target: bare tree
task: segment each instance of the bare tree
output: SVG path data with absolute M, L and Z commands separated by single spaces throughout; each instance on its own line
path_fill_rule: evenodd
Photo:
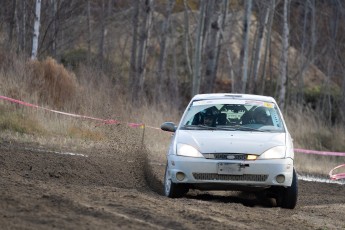
M 342 84 L 341 99 L 341 108 L 340 110 L 342 114 L 342 119 L 344 123 L 345 121 L 345 74 L 343 74 Z
M 77 19 L 76 15 L 79 15 L 81 7 L 84 3 L 78 1 L 62 0 L 51 0 L 47 1 L 42 1 L 42 9 L 40 23 L 40 37 L 39 52 L 44 55 L 50 55 L 57 56 L 62 50 L 66 50 L 73 49 L 76 42 L 84 33 L 84 29 L 75 26 L 76 19 Z
M 260 94 L 262 95 L 264 94 L 266 78 L 266 69 L 267 57 L 270 52 L 270 54 L 271 57 L 271 53 L 270 51 L 271 47 L 271 40 L 272 28 L 276 3 L 276 1 L 274 0 L 270 0 L 269 15 L 267 32 L 266 33 L 266 38 L 265 51 L 264 58 L 262 75 L 261 80 L 261 85 Z
M 133 9 L 132 28 L 133 28 L 132 33 L 132 45 L 131 49 L 130 66 L 129 75 L 130 85 L 130 89 L 132 100 L 132 102 L 137 101 L 138 97 L 137 90 L 138 92 L 138 80 L 136 76 L 137 76 L 137 42 L 138 38 L 139 22 L 139 14 L 140 10 L 139 5 L 139 1 L 137 0 L 133 0 Z
M 212 5 L 210 14 L 211 18 L 208 30 L 207 42 L 206 49 L 206 54 L 207 58 L 206 62 L 205 81 L 206 84 L 205 91 L 211 93 L 214 87 L 216 75 L 217 60 L 219 50 L 218 50 L 220 39 L 219 41 L 220 33 L 220 28 L 222 25 L 221 18 L 222 20 L 221 7 L 222 0 L 214 0 Z
M 57 8 L 57 0 L 50 0 L 51 6 L 51 18 L 52 24 L 51 37 L 51 41 L 52 45 L 51 46 L 51 53 L 53 57 L 56 57 L 57 53 L 57 37 L 58 25 Z
M 332 13 L 330 19 L 330 41 L 328 44 L 329 46 L 327 54 L 328 58 L 327 65 L 327 76 L 325 82 L 325 90 L 322 107 L 323 110 L 329 123 L 331 124 L 332 120 L 332 112 L 333 108 L 332 97 L 332 89 L 331 85 L 332 83 L 332 79 L 335 74 L 335 62 L 336 58 L 338 55 L 338 48 L 336 42 L 339 33 L 340 15 L 339 9 L 336 4 L 332 5 Z
M 300 63 L 300 73 L 298 79 L 298 86 L 297 101 L 298 103 L 302 103 L 303 99 L 304 83 L 304 74 L 307 67 L 306 52 L 307 33 L 308 17 L 310 5 L 310 1 L 306 1 L 304 4 L 304 12 L 303 29 L 302 38 L 301 49 L 300 59 L 301 59 L 299 63 Z
M 245 93 L 246 89 L 248 69 L 248 56 L 249 42 L 249 38 L 250 22 L 251 14 L 252 0 L 246 0 L 245 3 L 245 14 L 243 18 L 243 32 L 242 37 L 243 37 L 241 49 L 240 54 L 240 72 L 235 79 L 234 85 L 235 84 L 234 88 L 235 92 L 240 93 Z
M 288 59 L 289 39 L 289 26 L 288 22 L 289 6 L 290 0 L 284 0 L 284 7 L 283 24 L 282 45 L 282 54 L 280 62 L 280 72 L 279 70 L 281 82 L 280 82 L 279 103 L 281 109 L 285 109 L 286 84 L 287 86 L 287 71 Z
M 300 63 L 300 67 L 298 81 L 298 86 L 297 103 L 302 104 L 304 100 L 304 77 L 307 70 L 310 66 L 314 63 L 315 57 L 314 51 L 317 38 L 316 37 L 316 17 L 315 10 L 316 12 L 315 4 L 315 0 L 309 0 L 304 3 L 304 13 L 303 32 L 300 55 L 301 59 L 299 63 Z M 310 32 L 308 29 L 311 23 Z M 309 11 L 311 16 L 309 21 Z M 310 37 L 310 39 L 307 38 Z
M 105 45 L 106 27 L 106 22 L 107 16 L 105 4 L 105 0 L 101 0 L 101 28 L 100 32 L 99 49 L 98 56 L 99 56 L 98 60 L 99 62 L 100 68 L 103 69 L 104 63 L 104 53 Z
M 317 20 L 316 13 L 316 9 L 315 0 L 310 0 L 311 10 L 311 47 L 310 56 L 311 64 L 313 64 L 315 59 L 315 47 L 317 42 L 316 25 L 316 18 Z
M 137 78 L 139 82 L 139 86 L 138 90 L 139 94 L 142 94 L 144 89 L 145 76 L 146 70 L 145 66 L 146 64 L 147 52 L 148 44 L 150 36 L 150 29 L 152 20 L 153 8 L 153 0 L 145 0 L 142 4 L 143 11 L 142 9 L 143 16 L 140 35 L 139 39 L 138 56 L 137 63 L 138 61 L 137 68 L 138 66 Z
M 39 32 L 40 22 L 41 4 L 41 0 L 36 0 L 35 17 L 34 24 L 34 28 L 32 42 L 32 50 L 31 59 L 33 59 L 33 60 L 37 58 L 38 44 Z
M 258 3 L 260 10 L 264 12 L 263 13 L 259 12 L 259 21 L 257 25 L 258 25 L 257 32 L 258 33 L 256 42 L 255 49 L 253 72 L 253 80 L 249 82 L 250 87 L 249 88 L 250 92 L 254 93 L 258 93 L 257 86 L 258 76 L 260 64 L 261 64 L 261 53 L 263 44 L 264 32 L 265 31 L 269 16 L 270 10 L 270 6 L 267 1 L 260 1 Z
M 173 67 L 171 73 L 168 75 L 170 76 L 169 79 L 170 80 L 169 85 L 169 90 L 167 91 L 171 92 L 170 95 L 172 107 L 170 108 L 179 108 L 180 102 L 179 98 L 180 99 L 177 95 L 179 95 L 179 88 L 178 86 L 179 82 L 177 72 L 177 67 L 178 69 L 177 62 L 177 54 L 176 49 L 172 49 L 173 63 Z M 176 27 L 171 27 L 172 31 L 172 33 L 176 33 L 175 28 Z M 175 38 L 173 36 L 173 44 L 176 44 Z
M 98 60 L 100 68 L 101 69 L 103 70 L 104 68 L 104 60 L 106 49 L 106 43 L 105 45 L 106 40 L 107 32 L 108 34 L 107 22 L 112 10 L 112 1 L 110 0 L 108 0 L 106 4 L 105 0 L 102 0 L 101 3 L 101 27 L 99 39 L 99 47 L 98 56 L 99 56 Z
M 189 48 L 190 39 L 189 34 L 189 16 L 188 11 L 187 0 L 184 0 L 184 47 L 186 62 L 187 72 L 191 79 L 193 75 L 193 73 L 191 63 L 190 61 Z
M 89 65 L 91 62 L 91 39 L 92 35 L 91 22 L 91 11 L 90 0 L 87 0 L 87 29 L 88 27 L 87 32 L 87 48 L 88 46 L 87 61 Z
M 194 69 L 193 73 L 192 92 L 192 96 L 193 96 L 199 93 L 200 89 L 201 77 L 201 70 L 202 50 L 203 38 L 204 24 L 205 20 L 204 20 L 206 12 L 206 2 L 205 0 L 201 0 L 200 3 L 200 7 L 199 18 L 198 27 L 196 35 L 196 40 L 194 58 Z
M 27 50 L 26 49 L 26 9 L 26 1 L 20 1 L 20 3 L 18 6 L 18 11 L 21 12 L 16 14 L 17 22 L 17 27 L 18 45 L 18 50 L 23 51 Z
M 163 94 L 162 93 L 162 87 L 163 87 L 166 74 L 166 70 L 164 67 L 166 62 L 166 58 L 167 54 L 166 49 L 168 41 L 169 30 L 170 24 L 170 18 L 172 11 L 173 8 L 175 4 L 175 0 L 169 0 L 168 4 L 167 5 L 167 10 L 166 17 L 162 25 L 162 31 L 160 41 L 160 54 L 158 62 L 157 77 L 159 84 L 157 84 L 156 97 L 156 103 L 158 100 L 158 98 L 162 98 Z
M 131 57 L 131 67 L 130 74 L 131 82 L 132 102 L 139 102 L 139 96 L 142 95 L 144 89 L 145 75 L 145 70 L 147 50 L 148 43 L 150 35 L 150 30 L 152 18 L 153 8 L 153 0 L 146 0 L 140 1 L 134 0 L 133 7 L 134 5 L 133 28 L 133 37 Z M 142 19 L 139 27 L 139 21 L 140 13 L 142 13 Z
M 235 79 L 235 74 L 233 70 L 234 69 L 233 66 L 232 60 L 229 48 L 228 48 L 226 52 L 227 53 L 227 57 L 229 65 L 229 71 L 231 82 L 231 92 L 235 92 L 235 83 L 234 85 Z
M 8 43 L 8 47 L 11 47 L 13 39 L 13 33 L 15 25 L 16 19 L 16 13 L 17 9 L 16 4 L 17 4 L 17 0 L 13 0 L 12 5 L 11 14 L 10 23 L 9 34 Z
M 218 69 L 219 65 L 220 55 L 223 48 L 224 38 L 224 34 L 223 32 L 225 28 L 226 23 L 229 10 L 229 0 L 223 0 L 223 2 L 221 6 L 220 13 L 221 13 L 219 25 L 220 25 L 219 29 L 218 33 L 219 32 L 218 41 L 216 49 L 216 55 L 215 66 L 213 72 L 213 79 L 216 80 L 217 76 Z M 231 68 L 230 72 L 234 71 Z

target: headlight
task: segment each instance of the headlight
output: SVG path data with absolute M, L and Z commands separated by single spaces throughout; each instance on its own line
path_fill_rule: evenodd
M 203 156 L 198 150 L 193 147 L 189 145 L 183 144 L 177 144 L 177 155 L 181 156 L 194 157 L 203 157 Z
M 276 146 L 266 151 L 262 154 L 260 155 L 258 159 L 280 159 L 285 158 L 286 147 L 284 146 Z

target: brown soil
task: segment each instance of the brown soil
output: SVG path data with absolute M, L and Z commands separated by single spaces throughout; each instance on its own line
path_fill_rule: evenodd
M 77 151 L 87 156 L 59 154 L 63 151 L 41 146 L 34 143 L 25 143 L 0 139 L 0 223 L 1 229 L 276 229 L 344 229 L 345 203 L 345 186 L 341 185 L 299 181 L 299 198 L 297 206 L 293 211 L 272 206 L 266 201 L 258 200 L 251 194 L 235 192 L 206 192 L 192 191 L 188 193 L 186 197 L 179 199 L 172 199 L 162 196 L 162 181 L 164 170 L 164 162 L 158 162 L 145 156 L 145 151 L 140 150 L 115 150 L 109 147 L 96 147 Z

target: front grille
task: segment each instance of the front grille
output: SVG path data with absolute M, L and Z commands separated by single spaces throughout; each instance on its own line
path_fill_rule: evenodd
M 245 154 L 233 153 L 207 153 L 203 154 L 206 159 L 224 160 L 246 160 L 246 156 Z
M 266 181 L 268 177 L 268 175 L 262 174 L 254 174 L 234 175 L 218 174 L 214 173 L 193 173 L 194 178 L 197 180 L 207 180 L 226 181 L 245 181 L 262 182 Z

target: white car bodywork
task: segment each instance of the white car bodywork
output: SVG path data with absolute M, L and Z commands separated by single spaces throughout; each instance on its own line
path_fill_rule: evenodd
M 174 132 L 167 156 L 167 164 L 165 176 L 165 194 L 169 197 L 178 197 L 183 195 L 191 188 L 206 190 L 236 190 L 267 191 L 280 201 L 282 207 L 294 208 L 297 200 L 297 180 L 293 165 L 294 156 L 292 139 L 275 100 L 271 97 L 241 94 L 202 94 L 194 96 L 184 113 L 178 126 L 168 122 L 163 124 L 161 128 L 166 131 Z M 219 125 L 215 123 L 211 128 L 195 123 L 196 118 L 201 120 L 201 116 L 206 117 L 207 110 L 211 110 L 217 116 L 227 116 L 226 124 Z M 245 113 L 254 113 L 259 107 L 265 111 L 270 123 L 266 125 L 257 125 L 254 121 L 244 124 Z

